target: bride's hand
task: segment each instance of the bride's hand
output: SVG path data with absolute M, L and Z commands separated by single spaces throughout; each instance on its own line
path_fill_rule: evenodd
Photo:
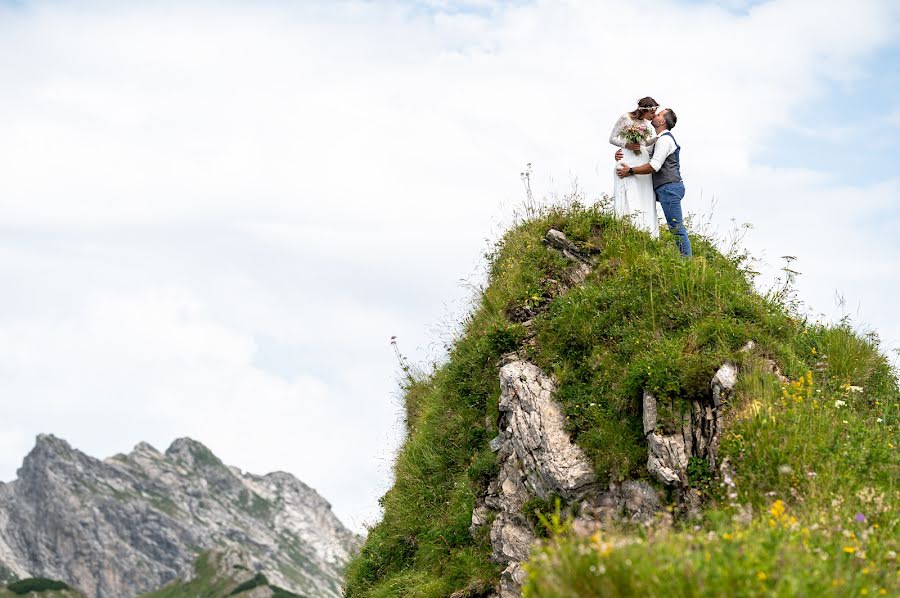
M 624 155 L 622 150 L 617 150 L 615 154 L 615 159 L 617 162 L 621 160 L 622 160 L 623 156 Z
M 625 148 L 634 151 L 640 151 L 641 147 L 639 143 L 629 143 L 625 145 Z

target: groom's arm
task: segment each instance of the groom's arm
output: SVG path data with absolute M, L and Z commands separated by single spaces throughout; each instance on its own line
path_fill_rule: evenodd
M 648 163 L 635 167 L 621 166 L 618 169 L 618 177 L 623 178 L 632 174 L 649 174 L 655 172 L 651 163 Z
M 660 137 L 655 146 L 654 152 L 650 162 L 635 167 L 621 166 L 617 169 L 618 177 L 623 178 L 632 175 L 640 175 L 658 172 L 666 158 L 673 152 L 675 148 L 671 140 L 671 136 Z

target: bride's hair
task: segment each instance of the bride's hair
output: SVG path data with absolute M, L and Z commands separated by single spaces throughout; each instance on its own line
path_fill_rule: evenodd
M 644 97 L 637 102 L 638 108 L 629 113 L 631 117 L 636 119 L 643 116 L 645 112 L 654 110 L 660 106 L 652 97 Z

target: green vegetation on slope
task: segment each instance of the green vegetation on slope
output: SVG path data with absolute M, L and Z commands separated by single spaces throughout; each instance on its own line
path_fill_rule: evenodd
M 188 582 L 177 580 L 158 590 L 143 595 L 142 598 L 184 598 L 188 596 L 199 598 L 225 598 L 233 596 L 239 597 L 256 588 L 267 587 L 272 591 L 273 598 L 303 598 L 299 595 L 269 584 L 268 579 L 261 573 L 242 583 L 237 582 L 228 572 L 221 571 L 221 566 L 216 560 L 221 556 L 217 553 L 209 551 L 199 555 L 194 564 L 194 578 Z
M 35 596 L 39 595 L 43 598 L 78 598 L 83 595 L 74 590 L 64 582 L 43 578 L 28 578 L 11 583 L 4 588 L 0 588 L 0 598 L 12 598 L 16 596 Z
M 754 291 L 744 253 L 721 254 L 709 240 L 693 234 L 694 260 L 682 260 L 668 234 L 658 241 L 605 214 L 601 208 L 576 206 L 552 210 L 509 231 L 490 256 L 489 282 L 446 363 L 427 376 L 409 377 L 405 390 L 407 439 L 396 460 L 394 485 L 381 500 L 385 517 L 371 529 L 362 551 L 348 568 L 347 596 L 444 596 L 468 586 L 472 597 L 498 580 L 499 569 L 489 561 L 490 547 L 487 535 L 472 539 L 468 531 L 474 500 L 498 467 L 487 443 L 497 434 L 499 358 L 515 349 L 558 378 L 559 396 L 572 436 L 592 460 L 600 478 L 646 477 L 646 446 L 640 424 L 640 397 L 645 388 L 661 399 L 684 401 L 709 392 L 709 381 L 718 366 L 729 359 L 751 374 L 742 376 L 740 413 L 721 449 L 737 469 L 742 500 L 763 513 L 781 495 L 791 510 L 842 498 L 844 511 L 856 508 L 855 492 L 873 493 L 885 505 L 896 499 L 896 452 L 873 442 L 896 430 L 897 388 L 889 367 L 877 352 L 874 338 L 859 338 L 846 325 L 833 329 L 808 323 L 786 306 L 786 292 L 761 296 Z M 583 553 L 579 544 L 561 539 L 538 562 L 550 565 L 532 567 L 530 592 L 540 596 L 591 595 L 563 582 L 570 577 L 564 556 Z M 570 265 L 541 242 L 548 229 L 556 227 L 596 258 L 597 264 L 584 284 L 560 294 Z M 781 383 L 763 367 L 770 358 L 794 381 L 816 369 L 813 383 L 825 398 L 848 402 L 846 425 L 820 403 L 781 400 Z M 705 489 L 710 510 L 701 527 L 732 520 L 709 471 L 692 462 L 691 477 Z M 674 564 L 686 587 L 707 587 L 711 595 L 729 595 L 726 579 L 693 577 Z M 664 559 L 665 545 L 645 540 L 628 548 Z M 746 570 L 740 579 L 773 578 L 774 572 Z M 652 556 L 622 556 L 625 571 L 640 559 L 653 563 Z M 766 517 L 758 533 L 771 535 L 786 529 L 778 523 L 769 529 Z M 866 390 L 839 400 L 835 394 L 857 385 Z M 672 559 L 686 551 L 671 534 Z M 886 536 L 897 524 L 883 521 L 876 530 Z M 531 319 L 534 337 L 529 343 L 523 321 Z M 645 589 L 608 586 L 625 595 Z M 641 574 L 666 586 L 667 576 Z M 698 548 L 704 566 L 714 555 Z M 596 564 L 580 563 L 596 578 Z M 751 339 L 755 344 L 753 351 L 740 351 Z M 875 524 L 875 509 L 865 516 Z M 772 542 L 759 544 L 763 553 Z
M 814 325 L 803 330 L 799 338 L 812 356 L 821 356 L 820 367 L 787 384 L 760 370 L 743 377 L 719 455 L 733 463 L 737 474 L 737 499 L 713 495 L 709 508 L 698 521 L 686 522 L 667 534 L 648 529 L 601 534 L 589 539 L 571 537 L 563 530 L 531 559 L 525 596 L 538 597 L 597 595 L 644 596 L 855 596 L 900 595 L 897 561 L 900 539 L 897 514 L 900 471 L 897 448 L 898 406 L 897 391 L 885 363 L 873 344 L 843 325 L 832 329 Z

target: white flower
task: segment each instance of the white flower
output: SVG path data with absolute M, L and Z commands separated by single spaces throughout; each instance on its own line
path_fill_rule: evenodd
M 883 419 L 879 417 L 879 418 L 876 419 L 877 423 L 882 423 L 883 421 Z
M 835 408 L 840 408 L 846 406 L 846 402 L 842 400 L 838 399 L 839 400 L 835 400 L 834 404 Z
M 852 385 L 848 387 L 848 391 L 852 393 L 862 393 L 864 389 L 863 388 L 859 386 L 854 386 Z

